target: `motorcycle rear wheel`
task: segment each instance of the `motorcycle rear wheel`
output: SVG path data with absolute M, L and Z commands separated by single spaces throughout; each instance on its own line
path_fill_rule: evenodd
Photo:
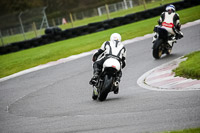
M 162 40 L 158 39 L 160 40 L 156 40 L 155 45 L 154 43 L 155 47 L 153 48 L 153 52 L 152 53 L 154 58 L 156 59 L 160 59 L 160 57 L 161 57 L 163 53 L 162 47 L 161 43 L 162 45 Z
M 104 80 L 104 82 L 101 89 L 99 93 L 99 98 L 98 96 L 99 101 L 103 101 L 106 100 L 108 93 L 109 93 L 112 86 L 112 84 L 113 78 L 108 76 L 109 75 L 105 75 Z

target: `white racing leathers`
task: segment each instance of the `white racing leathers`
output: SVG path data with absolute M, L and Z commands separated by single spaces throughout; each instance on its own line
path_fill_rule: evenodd
M 125 61 L 126 57 L 126 50 L 124 46 L 121 42 L 117 41 L 107 41 L 103 43 L 100 49 L 103 51 L 104 51 L 99 57 L 97 60 L 98 61 L 102 59 L 103 58 L 108 55 L 112 55 L 118 57 L 126 64 L 126 59 Z
M 162 28 L 164 28 L 170 33 L 173 35 L 177 34 L 175 32 L 176 27 L 179 27 L 180 23 L 179 19 L 179 15 L 177 13 L 173 12 L 169 14 L 168 12 L 163 12 L 161 15 L 160 20 L 159 18 L 159 22 L 162 26 Z
M 103 64 L 106 60 L 110 58 L 114 58 L 118 60 L 120 63 L 121 68 L 124 68 L 126 65 L 126 49 L 122 43 L 119 41 L 116 40 L 112 41 L 107 41 L 103 43 L 101 47 L 98 51 L 98 52 L 95 53 L 93 57 L 94 58 L 97 58 L 97 60 L 95 59 L 95 61 L 93 65 L 94 71 L 94 76 L 95 74 L 97 75 L 101 72 L 103 65 Z M 120 71 L 118 75 L 119 79 L 120 79 L 122 75 L 121 70 Z
M 179 34 L 183 35 L 181 31 L 180 33 L 180 25 L 179 16 L 178 14 L 174 12 L 170 13 L 166 12 L 163 12 L 161 15 L 161 16 L 158 22 L 161 27 L 162 28 L 166 29 L 168 32 L 170 37 L 170 35 L 174 35 L 173 36 L 169 41 L 168 39 L 168 44 L 172 46 L 174 45 L 172 44 L 176 41 L 175 37 L 178 33 Z M 155 35 L 153 38 L 152 42 L 154 42 L 156 39 L 158 35 L 157 34 L 156 32 Z

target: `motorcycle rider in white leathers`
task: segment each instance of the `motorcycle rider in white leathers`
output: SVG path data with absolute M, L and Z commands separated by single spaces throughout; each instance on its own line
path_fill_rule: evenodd
M 162 28 L 166 29 L 169 33 L 173 36 L 172 39 L 179 39 L 183 37 L 183 33 L 180 30 L 181 26 L 179 18 L 179 16 L 175 11 L 175 6 L 171 4 L 170 6 L 169 4 L 166 8 L 166 11 L 162 13 L 159 20 L 158 19 L 158 23 L 161 27 Z M 156 34 L 153 38 L 153 39 L 152 43 L 153 42 L 156 40 L 157 36 Z M 172 44 L 170 44 L 170 40 L 168 43 L 172 46 Z
M 92 85 L 96 84 L 97 82 L 98 77 L 102 70 L 104 61 L 108 59 L 109 58 L 113 58 L 113 57 L 117 59 L 120 63 L 123 69 L 126 65 L 126 49 L 122 43 L 121 42 L 121 35 L 117 33 L 113 33 L 110 37 L 110 41 L 105 41 L 102 45 L 100 49 L 93 55 L 93 63 L 94 61 L 93 67 L 94 73 L 93 71 L 93 76 L 89 83 Z M 116 90 L 115 88 L 114 93 L 117 94 L 119 89 L 119 85 L 120 79 L 122 75 L 121 69 L 117 74 L 117 75 L 115 83 Z

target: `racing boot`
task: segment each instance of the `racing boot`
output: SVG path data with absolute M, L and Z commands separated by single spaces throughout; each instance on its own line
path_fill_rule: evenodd
M 172 49 L 174 43 L 176 43 L 176 41 L 175 36 L 173 36 L 169 38 L 168 43 L 170 48 Z
M 173 28 L 175 35 L 175 39 L 177 40 L 183 38 L 183 33 L 181 32 L 180 27 L 178 28 Z
M 153 37 L 152 42 L 153 44 L 155 42 L 158 36 L 156 32 Z
M 183 38 L 183 34 L 180 30 L 176 35 L 176 38 L 177 40 Z
M 95 86 L 97 84 L 99 75 L 98 73 L 94 73 L 94 74 L 89 83 L 90 85 L 94 85 Z
M 90 85 L 94 85 L 95 86 L 97 84 L 99 75 L 101 70 L 99 65 L 96 63 L 94 63 L 93 66 L 94 72 L 93 76 L 90 81 L 89 83 Z

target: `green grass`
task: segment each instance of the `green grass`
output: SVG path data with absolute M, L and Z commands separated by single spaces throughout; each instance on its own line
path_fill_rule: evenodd
M 24 38 L 23 34 L 18 34 L 10 36 L 3 37 L 3 39 L 4 45 L 15 42 L 17 42 L 25 40 L 26 37 L 27 41 L 28 40 L 36 37 L 44 34 L 44 29 L 40 30 L 37 30 L 37 36 L 36 35 L 34 31 L 30 31 L 25 33 L 25 38 Z M 0 46 L 3 45 L 1 41 L 0 42 Z
M 197 52 L 194 52 L 185 56 L 185 57 L 189 58 L 187 60 L 180 63 L 179 66 L 180 67 L 178 67 L 174 70 L 173 71 L 175 72 L 176 76 L 179 76 L 187 78 L 199 79 L 200 81 L 200 51 L 195 51 Z
M 101 45 L 105 40 L 109 40 L 110 35 L 115 32 L 119 32 L 122 36 L 122 40 L 130 39 L 135 37 L 144 35 L 148 33 L 152 33 L 153 28 L 159 18 L 159 16 L 153 18 L 138 22 L 126 25 L 111 29 L 100 32 L 95 33 L 70 39 L 58 42 L 57 42 L 42 46 L 21 51 L 0 56 L 0 77 L 4 77 L 23 70 L 42 64 L 44 64 L 48 62 L 53 61 L 73 55 L 92 50 L 93 49 L 99 48 Z M 200 14 L 197 13 L 200 12 L 200 5 L 195 7 L 183 10 L 178 12 L 183 23 L 189 22 L 187 20 L 191 21 L 199 19 L 200 19 Z
M 191 129 L 187 129 L 175 131 L 168 131 L 162 133 L 200 133 L 200 128 L 195 128 Z
M 102 21 L 107 19 L 107 15 L 103 14 L 105 15 L 99 16 L 98 16 L 82 19 L 84 20 L 78 20 L 73 23 L 74 27 L 76 27 L 89 24 L 90 23 Z M 110 13 L 110 18 L 113 18 L 122 16 L 133 13 L 141 11 L 145 10 L 144 9 L 143 5 L 138 5 L 140 6 L 135 6 L 126 10 L 122 10 L 117 12 Z M 24 39 L 23 34 L 16 34 L 18 35 L 6 36 L 8 37 L 3 37 L 4 44 L 8 44 L 14 42 L 23 41 Z M 156 2 L 148 3 L 146 4 L 146 8 L 148 9 L 160 6 L 162 3 L 162 5 L 175 2 L 181 0 L 167 0 L 163 1 L 161 0 L 157 0 Z M 31 39 L 35 37 L 36 37 L 35 33 L 34 31 L 30 31 L 25 33 L 26 39 Z M 63 30 L 67 29 L 72 28 L 72 27 L 71 23 L 69 23 L 67 24 L 58 26 Z M 38 30 L 37 33 L 43 35 L 44 33 L 44 29 L 41 31 Z M 1 41 L 0 42 L 0 46 L 3 45 Z

